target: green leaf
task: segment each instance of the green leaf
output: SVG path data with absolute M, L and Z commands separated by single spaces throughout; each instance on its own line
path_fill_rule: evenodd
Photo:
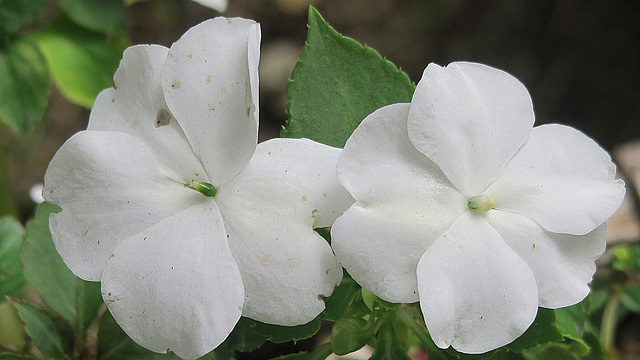
M 42 9 L 48 0 L 0 0 L 0 34 L 3 30 L 9 32 L 14 32 L 24 25 L 30 23 Z
M 317 347 L 311 352 L 303 352 L 285 355 L 272 360 L 325 360 L 332 352 L 331 347 L 329 343 L 324 344 Z
M 626 308 L 631 311 L 636 313 L 640 312 L 640 285 L 635 284 L 627 287 L 621 295 L 620 298 L 620 303 Z
M 587 319 L 587 314 L 586 312 L 590 304 L 590 297 L 581 302 L 572 306 L 556 309 L 554 311 L 556 319 L 555 325 L 561 335 L 576 341 L 581 341 L 585 322 Z
M 324 311 L 320 314 L 319 319 L 326 320 L 337 321 L 343 317 L 349 308 L 349 307 L 360 290 L 360 287 L 348 274 L 345 269 L 343 273 L 343 278 L 340 284 L 336 287 L 331 295 L 324 299 L 326 307 Z
M 53 21 L 51 25 L 35 34 L 34 37 L 39 44 L 49 63 L 56 84 L 61 91 L 69 100 L 86 107 L 91 107 L 96 97 L 101 90 L 113 86 L 113 76 L 118 66 L 124 50 L 128 44 L 125 34 L 113 36 L 108 39 L 102 35 L 88 31 L 72 23 L 67 19 L 62 17 Z
M 386 322 L 380 329 L 376 348 L 373 354 L 370 358 L 370 360 L 410 360 L 410 359 L 406 352 L 401 346 L 398 341 L 393 327 L 391 322 Z
M 6 124 L 20 136 L 29 130 L 42 118 L 47 102 L 50 89 L 50 78 L 45 58 L 39 49 L 29 41 L 22 39 L 8 43 L 5 48 L 0 48 L 0 100 L 0 120 Z
M 0 219 L 0 303 L 5 300 L 4 295 L 16 295 L 20 293 L 26 284 L 19 255 L 20 249 L 24 234 L 24 229 L 18 221 L 10 217 L 4 217 Z
M 579 360 L 572 352 L 569 346 L 564 344 L 557 344 L 548 344 L 544 346 L 537 352 L 535 360 Z
M 614 254 L 615 258 L 611 266 L 616 270 L 623 272 L 633 272 L 640 273 L 640 246 L 635 246 L 619 245 L 610 250 Z
M 536 318 L 531 326 L 520 337 L 510 344 L 506 345 L 505 348 L 513 352 L 520 352 L 523 350 L 531 348 L 544 343 L 562 341 L 563 337 L 556 327 L 555 324 L 556 319 L 554 311 L 549 309 L 539 308 Z
M 287 90 L 289 117 L 286 127 L 282 131 L 282 137 L 306 137 L 332 146 L 343 147 L 347 139 L 363 119 L 376 109 L 393 103 L 410 102 L 415 87 L 406 74 L 384 59 L 376 51 L 348 38 L 342 36 L 329 26 L 314 8 L 309 9 L 309 28 L 307 40 L 299 61 L 294 69 Z
M 215 351 L 218 355 L 226 352 L 230 357 L 235 350 L 242 352 L 249 352 L 258 348 L 267 341 L 267 337 L 256 332 L 254 328 L 256 322 L 242 316 L 229 336 Z
M 102 303 L 99 283 L 86 282 L 76 277 L 67 267 L 58 254 L 53 243 L 49 229 L 49 215 L 53 212 L 61 211 L 59 207 L 48 203 L 43 203 L 38 208 L 34 219 L 27 224 L 25 242 L 22 247 L 21 255 L 24 266 L 24 274 L 28 281 L 39 291 L 42 298 L 49 306 L 70 321 L 78 330 L 82 330 L 89 326 L 96 317 L 99 307 Z
M 261 335 L 266 337 L 266 339 L 274 343 L 282 343 L 291 341 L 295 342 L 309 338 L 316 334 L 319 330 L 322 322 L 317 318 L 308 323 L 296 326 L 282 326 L 267 324 L 258 321 L 252 320 L 253 324 L 252 325 L 256 332 Z
M 108 34 L 114 34 L 124 29 L 126 10 L 125 3 L 121 0 L 59 0 L 60 5 L 70 19 L 79 25 L 87 29 Z
M 344 355 L 356 351 L 364 346 L 366 342 L 373 334 L 373 329 L 365 331 L 366 322 L 363 318 L 343 318 L 334 323 L 331 332 L 331 347 L 333 352 L 338 355 Z
M 59 315 L 53 312 L 42 309 L 23 301 L 14 300 L 13 304 L 18 311 L 20 318 L 24 321 L 26 331 L 40 351 L 45 355 L 59 359 L 66 358 L 65 353 L 69 352 L 73 349 L 74 333 L 69 323 Z
M 101 319 L 99 324 L 98 341 L 98 358 L 102 360 L 119 360 L 123 359 L 138 360 L 172 359 L 180 359 L 172 353 L 164 354 L 155 353 L 140 346 L 130 339 L 119 326 L 109 312 L 105 312 Z
M 1 355 L 0 353 L 0 360 L 38 360 L 37 358 L 24 356 L 13 354 L 6 353 L 2 353 Z

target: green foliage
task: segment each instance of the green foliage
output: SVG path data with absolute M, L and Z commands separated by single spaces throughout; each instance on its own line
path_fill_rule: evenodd
M 47 1 L 48 0 L 0 0 L 0 34 L 5 33 L 13 32 L 19 29 L 19 28 L 32 22 L 35 17 L 43 8 Z
M 334 291 L 330 297 L 324 299 L 326 308 L 320 315 L 319 318 L 323 320 L 327 320 L 336 321 L 343 317 L 361 288 L 344 269 L 343 274 L 343 278 L 341 282 L 334 290 Z
M 124 2 L 121 0 L 59 0 L 60 5 L 70 19 L 79 25 L 87 29 L 113 35 L 123 30 L 125 21 L 126 9 Z
M 321 325 L 321 321 L 317 318 L 305 324 L 296 326 L 282 326 L 266 324 L 258 321 L 254 321 L 253 327 L 256 332 L 257 333 L 263 336 L 268 340 L 275 343 L 282 343 L 291 341 L 295 342 L 309 338 L 317 333 Z
M 16 295 L 20 293 L 26 283 L 23 273 L 22 266 L 20 260 L 19 254 L 24 234 L 24 229 L 18 221 L 9 217 L 4 217 L 0 219 L 0 303 L 5 300 L 4 295 Z
M 620 302 L 624 307 L 630 311 L 638 313 L 640 312 L 640 284 L 634 284 L 625 288 L 624 292 L 620 296 Z
M 26 239 L 21 252 L 25 276 L 30 283 L 39 291 L 42 298 L 51 308 L 59 313 L 73 324 L 77 329 L 82 330 L 89 326 L 95 318 L 102 301 L 99 283 L 87 282 L 76 277 L 66 266 L 55 249 L 49 229 L 49 215 L 53 212 L 60 211 L 59 207 L 48 203 L 44 203 L 39 206 L 34 219 L 27 224 L 26 233 Z
M 612 264 L 613 269 L 621 272 L 625 272 L 629 271 L 637 273 L 640 273 L 640 246 L 616 246 L 611 250 L 615 257 L 615 258 Z
M 119 64 L 122 54 L 128 43 L 125 35 L 118 34 L 108 38 L 103 35 L 91 32 L 74 24 L 63 16 L 56 19 L 45 28 L 33 34 L 33 38 L 37 41 L 47 59 L 57 86 L 68 99 L 82 106 L 91 107 L 99 92 L 106 88 L 113 86 L 113 76 Z
M 510 344 L 505 346 L 505 348 L 513 352 L 520 352 L 523 350 L 534 347 L 540 344 L 548 343 L 549 342 L 562 341 L 563 337 L 555 325 L 556 317 L 554 311 L 549 309 L 539 308 L 538 313 L 532 325 L 520 337 Z
M 330 344 L 326 343 L 315 348 L 312 352 L 304 352 L 292 354 L 281 356 L 273 360 L 323 360 L 327 358 L 332 352 Z
M 51 311 L 45 310 L 23 301 L 14 301 L 14 305 L 25 324 L 25 328 L 27 333 L 34 343 L 44 355 L 57 359 L 62 359 L 66 358 L 66 353 L 70 352 L 73 347 L 74 334 L 70 324 L 63 318 L 59 315 Z
M 411 360 L 407 354 L 405 349 L 403 349 L 399 343 L 394 329 L 390 322 L 386 322 L 380 329 L 376 348 L 370 360 Z
M 4 47 L 0 47 L 0 100 L 0 120 L 8 126 L 19 135 L 23 134 L 32 128 L 41 118 L 45 109 L 50 89 L 50 79 L 45 58 L 39 49 L 30 41 L 20 39 L 10 42 Z
M 406 74 L 384 59 L 374 50 L 342 36 L 329 26 L 314 8 L 309 9 L 309 28 L 307 40 L 299 61 L 293 71 L 292 76 L 287 88 L 289 119 L 281 135 L 295 138 L 306 137 L 331 146 L 343 147 L 347 139 L 363 119 L 369 114 L 380 107 L 395 103 L 410 101 L 415 88 Z

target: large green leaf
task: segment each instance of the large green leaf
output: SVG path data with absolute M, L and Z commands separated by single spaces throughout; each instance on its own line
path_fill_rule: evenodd
M 297 341 L 309 338 L 316 334 L 319 330 L 322 322 L 317 318 L 307 323 L 296 326 L 281 326 L 268 324 L 252 320 L 253 322 L 253 327 L 257 333 L 265 337 L 270 341 L 276 343 L 282 343 L 290 341 L 298 342 Z
M 24 233 L 24 229 L 18 221 L 10 217 L 0 218 L 0 303 L 5 300 L 4 295 L 16 295 L 21 292 L 26 282 L 23 275 L 22 267 L 19 255 Z
M 34 37 L 38 42 L 49 63 L 56 85 L 69 100 L 86 107 L 91 107 L 98 93 L 105 88 L 113 86 L 113 76 L 128 42 L 124 35 L 116 35 L 108 38 L 103 35 L 89 31 L 74 24 L 66 18 L 61 17 L 52 22 L 51 25 L 35 34 Z
M 505 348 L 513 352 L 520 352 L 523 350 L 531 348 L 544 343 L 562 341 L 563 337 L 556 326 L 556 317 L 554 311 L 549 309 L 539 308 L 538 313 L 532 325 L 520 337 L 510 344 L 506 345 Z
M 125 21 L 126 9 L 124 2 L 121 0 L 59 0 L 60 5 L 70 19 L 83 27 L 94 31 L 103 32 L 109 34 L 114 34 L 123 30 Z
M 22 39 L 7 43 L 6 47 L 0 48 L 0 120 L 6 124 L 14 131 L 20 135 L 28 131 L 41 119 L 45 109 L 50 89 L 50 83 L 49 72 L 45 58 L 38 48 L 32 42 Z
M 4 31 L 10 32 L 14 31 L 31 22 L 42 9 L 48 0 L 0 0 L 0 34 Z
M 320 315 L 320 319 L 325 320 L 337 321 L 343 317 L 361 288 L 346 271 L 344 271 L 343 278 L 340 284 L 336 287 L 331 295 L 324 299 L 326 307 L 324 311 Z
M 53 243 L 49 229 L 49 215 L 53 212 L 60 211 L 59 207 L 48 203 L 44 203 L 39 206 L 34 219 L 27 224 L 26 233 L 26 240 L 22 247 L 21 253 L 25 276 L 30 283 L 39 291 L 42 298 L 49 306 L 67 319 L 80 331 L 86 328 L 96 318 L 99 307 L 102 303 L 99 283 L 86 282 L 76 277 L 67 267 L 58 254 Z
M 66 353 L 71 351 L 73 347 L 74 335 L 73 330 L 68 322 L 57 313 L 43 309 L 23 301 L 14 300 L 13 304 L 18 311 L 20 318 L 24 321 L 26 331 L 40 351 L 47 356 L 59 359 L 66 358 Z
M 332 146 L 343 147 L 346 141 L 353 131 L 366 116 L 375 110 L 386 105 L 401 102 L 410 102 L 415 87 L 406 74 L 384 59 L 376 51 L 338 33 L 328 25 L 314 8 L 310 8 L 308 38 L 300 59 L 293 71 L 292 76 L 287 88 L 289 119 L 282 133 L 282 137 L 306 137 Z

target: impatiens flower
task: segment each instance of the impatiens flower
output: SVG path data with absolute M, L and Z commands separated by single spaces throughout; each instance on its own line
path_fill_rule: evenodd
M 349 139 L 338 162 L 338 181 L 356 198 L 356 203 L 337 219 L 332 229 L 334 251 L 340 262 L 361 285 L 384 300 L 399 303 L 420 302 L 426 325 L 435 343 L 442 348 L 452 347 L 464 353 L 482 353 L 508 344 L 522 334 L 534 320 L 538 307 L 557 308 L 574 304 L 586 297 L 595 268 L 594 260 L 603 253 L 605 246 L 604 222 L 621 204 L 625 191 L 623 181 L 614 179 L 615 169 L 608 154 L 593 141 L 575 129 L 557 124 L 533 127 L 534 113 L 529 93 L 518 80 L 506 73 L 481 64 L 453 63 L 445 68 L 432 64 L 427 67 L 410 104 L 396 104 L 383 107 L 367 117 Z
M 182 358 L 197 358 L 218 346 L 229 334 L 241 315 L 260 321 L 285 326 L 308 323 L 325 308 L 320 295 L 329 296 L 343 273 L 327 242 L 312 229 L 327 226 L 349 206 L 349 196 L 335 179 L 335 167 L 340 150 L 303 139 L 275 139 L 257 145 L 259 25 L 250 20 L 214 18 L 191 29 L 169 49 L 154 45 L 128 47 L 115 77 L 116 87 L 103 91 L 96 100 L 87 129 L 74 135 L 58 151 L 45 174 L 45 200 L 60 206 L 62 211 L 51 216 L 50 227 L 57 250 L 73 272 L 84 280 L 101 281 L 103 298 L 117 322 L 133 340 L 154 352 L 172 351 Z

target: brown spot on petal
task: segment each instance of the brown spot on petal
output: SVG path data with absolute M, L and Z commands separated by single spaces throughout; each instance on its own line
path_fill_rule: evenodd
M 171 87 L 174 89 L 179 89 L 181 85 L 179 81 L 178 80 L 174 80 L 171 84 Z
M 208 75 L 206 80 L 207 84 L 210 84 L 212 80 L 212 75 L 210 74 Z
M 171 119 L 172 119 L 172 116 L 168 109 L 163 108 L 158 111 L 155 121 L 154 126 L 157 128 L 168 125 L 169 124 Z
M 250 115 L 251 108 L 249 107 L 247 107 L 246 112 L 247 117 L 251 116 Z
M 302 198 L 303 201 L 307 201 L 308 199 L 306 195 L 303 195 Z

